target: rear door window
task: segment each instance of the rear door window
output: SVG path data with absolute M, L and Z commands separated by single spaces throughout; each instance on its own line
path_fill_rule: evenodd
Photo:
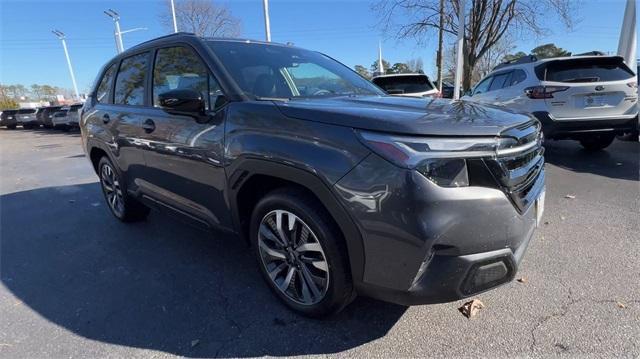
M 97 102 L 102 103 L 110 103 L 110 97 L 109 95 L 111 91 L 114 75 L 115 77 L 116 64 L 112 64 L 107 70 L 102 78 L 98 87 L 96 91 L 96 98 Z
M 120 66 L 116 80 L 114 98 L 114 103 L 126 105 L 140 106 L 144 106 L 145 90 L 145 81 L 148 63 L 148 53 L 144 53 L 123 59 Z
M 536 74 L 538 78 L 544 81 L 563 82 L 573 83 L 596 82 L 617 81 L 630 79 L 634 76 L 633 72 L 626 66 L 621 58 L 615 57 L 604 57 L 602 58 L 578 58 L 574 59 L 550 61 L 541 65 L 536 68 Z
M 510 83 L 510 86 L 514 86 L 525 81 L 526 79 L 526 73 L 522 70 L 517 69 L 512 72 Z

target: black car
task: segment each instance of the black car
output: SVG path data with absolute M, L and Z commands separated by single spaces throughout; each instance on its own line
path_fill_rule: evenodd
M 10 110 L 3 110 L 0 115 L 0 126 L 3 126 L 8 128 L 9 129 L 15 129 L 17 126 L 16 113 L 17 115 L 18 110 L 14 110 L 8 109 Z
M 106 201 L 113 215 L 125 223 L 146 219 L 150 208 L 169 212 L 203 228 L 223 229 L 247 240 L 253 247 L 261 273 L 275 294 L 292 309 L 309 316 L 323 316 L 340 310 L 359 294 L 406 305 L 445 302 L 471 296 L 512 280 L 543 212 L 545 181 L 543 150 L 540 144 L 540 123 L 531 117 L 481 105 L 424 98 L 391 97 L 347 67 L 325 55 L 290 46 L 246 40 L 209 39 L 178 33 L 143 43 L 120 54 L 104 66 L 82 110 L 80 123 L 83 146 L 99 178 Z
M 49 106 L 47 107 L 43 107 L 40 112 L 39 111 L 37 115 L 43 126 L 44 127 L 49 129 L 54 127 L 52 122 L 53 114 L 58 111 L 63 107 L 61 106 Z

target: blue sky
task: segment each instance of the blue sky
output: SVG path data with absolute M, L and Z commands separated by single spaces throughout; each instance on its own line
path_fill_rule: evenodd
M 114 0 L 108 1 L 86 0 L 67 1 L 49 0 L 32 1 L 0 0 L 0 82 L 4 84 L 49 84 L 61 87 L 72 88 L 60 42 L 51 33 L 52 28 L 66 32 L 71 57 L 80 91 L 85 92 L 92 83 L 98 69 L 115 54 L 113 23 L 102 11 L 112 7 L 120 13 L 122 30 L 146 26 L 148 30 L 123 35 L 125 48 L 167 33 L 158 21 L 158 15 L 165 9 L 164 0 Z M 368 67 L 376 59 L 378 41 L 382 41 L 384 58 L 393 63 L 419 57 L 423 59 L 427 73 L 435 73 L 435 61 L 436 35 L 419 45 L 413 40 L 398 41 L 381 33 L 376 27 L 377 15 L 370 9 L 371 1 L 270 0 L 272 41 L 281 42 L 291 41 L 298 46 L 323 52 L 352 67 L 358 63 Z M 616 52 L 624 8 L 624 0 L 580 0 L 577 16 L 579 21 L 570 33 L 559 24 L 548 24 L 551 32 L 547 37 L 516 40 L 517 49 L 527 52 L 538 44 L 553 42 L 569 51 L 580 52 L 595 50 Z M 261 0 L 222 1 L 242 21 L 243 37 L 264 40 L 264 27 Z

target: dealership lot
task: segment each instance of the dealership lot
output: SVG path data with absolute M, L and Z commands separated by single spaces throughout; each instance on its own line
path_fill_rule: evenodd
M 514 282 L 478 297 L 486 306 L 475 319 L 466 319 L 456 310 L 463 302 L 407 308 L 360 298 L 334 319 L 319 321 L 298 317 L 280 304 L 265 285 L 245 244 L 226 234 L 202 232 L 156 212 L 145 222 L 126 226 L 109 215 L 94 172 L 82 152 L 79 135 L 42 130 L 0 130 L 0 357 L 102 357 L 195 356 L 324 355 L 381 357 L 404 356 L 546 356 L 557 354 L 636 357 L 640 355 L 640 291 L 638 283 L 640 248 L 636 242 L 640 227 L 639 143 L 617 141 L 605 151 L 589 154 L 573 141 L 547 143 L 547 193 L 544 223 L 536 234 L 518 274 L 523 282 Z

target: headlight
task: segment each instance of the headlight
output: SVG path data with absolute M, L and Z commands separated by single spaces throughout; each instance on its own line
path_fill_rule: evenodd
M 517 140 L 509 138 L 487 137 L 429 137 L 401 136 L 362 131 L 357 132 L 364 144 L 377 154 L 403 168 L 415 169 L 435 183 L 444 187 L 460 187 L 469 185 L 469 178 L 465 159 L 473 158 L 491 157 L 521 149 L 517 147 Z

